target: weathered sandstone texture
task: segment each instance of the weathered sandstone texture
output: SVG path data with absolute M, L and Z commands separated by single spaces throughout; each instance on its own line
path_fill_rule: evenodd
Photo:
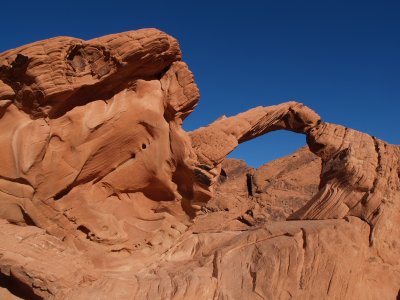
M 233 159 L 225 159 L 222 164 L 222 174 L 215 186 L 214 195 L 202 209 L 207 214 L 196 219 L 196 226 L 199 226 L 199 222 L 204 219 L 213 228 L 220 226 L 231 228 L 235 225 L 245 229 L 242 225 L 253 226 L 286 220 L 288 216 L 306 204 L 318 192 L 319 176 L 321 169 L 321 159 L 309 151 L 307 147 L 303 147 L 290 155 L 268 163 L 257 169 L 249 168 L 244 161 Z M 213 212 L 215 223 L 211 225 L 209 212 Z M 222 217 L 225 222 L 219 222 Z M 251 182 L 247 179 L 252 176 Z
M 74 38 L 60 37 L 34 43 L 0 54 L 0 287 L 0 296 L 5 299 L 336 299 L 397 299 L 400 288 L 400 148 L 358 131 L 325 122 L 312 110 L 297 102 L 289 102 L 274 106 L 256 108 L 232 117 L 222 117 L 206 127 L 187 133 L 181 127 L 183 121 L 195 108 L 200 96 L 192 74 L 182 61 L 179 46 L 175 39 L 155 28 L 117 34 L 86 41 Z M 255 171 L 238 160 L 225 160 L 226 156 L 241 143 L 272 131 L 283 129 L 306 135 L 308 146 L 287 157 L 267 164 Z

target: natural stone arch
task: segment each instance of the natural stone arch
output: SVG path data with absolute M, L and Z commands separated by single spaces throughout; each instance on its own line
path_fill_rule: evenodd
M 197 176 L 200 180 L 200 187 L 195 199 L 199 202 L 206 202 L 212 194 L 212 187 L 220 173 L 221 163 L 227 156 L 231 152 L 240 144 L 272 131 L 284 129 L 299 133 L 305 133 L 317 123 L 320 119 L 319 115 L 310 109 L 299 103 L 295 102 L 290 102 L 282 104 L 268 107 L 258 107 L 229 118 L 223 117 L 214 122 L 207 127 L 203 127 L 189 133 L 192 141 L 192 146 L 197 156 L 198 163 L 195 171 L 202 176 Z
M 182 122 L 193 110 L 199 98 L 192 74 L 182 61 L 178 41 L 154 28 L 106 36 L 88 41 L 73 38 L 61 37 L 31 44 L 0 54 L 0 201 L 0 273 L 28 286 L 35 295 L 52 299 L 84 299 L 118 294 L 127 299 L 133 295 L 138 299 L 230 298 L 243 299 L 262 294 L 268 299 L 292 298 L 360 298 L 372 291 L 378 297 L 397 294 L 400 280 L 398 275 L 400 202 L 399 197 L 399 148 L 362 133 L 336 125 L 320 122 L 318 114 L 298 103 L 292 102 L 270 107 L 259 107 L 231 118 L 221 119 L 188 135 L 181 128 Z M 337 220 L 281 222 L 244 231 L 214 232 L 195 231 L 196 219 L 190 220 L 184 211 L 174 210 L 184 203 L 195 210 L 211 197 L 213 184 L 219 175 L 221 162 L 238 144 L 278 128 L 306 134 L 309 148 L 322 159 L 321 190 L 308 204 L 293 215 L 291 219 L 333 219 Z M 369 227 L 374 228 L 369 237 L 374 247 L 368 245 Z
M 397 171 L 399 164 L 399 147 L 387 144 L 380 140 L 367 134 L 338 125 L 322 122 L 318 114 L 302 104 L 295 102 L 289 102 L 278 105 L 267 107 L 258 107 L 229 118 L 222 118 L 206 127 L 200 128 L 190 133 L 193 148 L 197 155 L 199 164 L 198 168 L 203 176 L 208 176 L 210 184 L 206 186 L 204 179 L 200 184 L 203 189 L 203 196 L 196 199 L 205 202 L 212 193 L 213 186 L 218 176 L 221 163 L 226 156 L 241 143 L 272 131 L 283 129 L 305 134 L 307 138 L 307 143 L 311 151 L 322 159 L 321 180 L 318 193 L 302 208 L 288 218 L 292 220 L 301 219 L 337 219 L 349 216 L 356 216 L 368 222 L 371 226 L 371 243 L 374 239 L 374 228 L 384 214 L 400 217 L 398 196 L 399 178 Z M 393 209 L 390 203 L 395 203 L 397 208 Z

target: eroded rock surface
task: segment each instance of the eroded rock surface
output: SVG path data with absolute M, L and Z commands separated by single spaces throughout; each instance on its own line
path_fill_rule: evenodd
M 400 289 L 399 243 L 400 207 L 399 190 L 400 148 L 360 132 L 325 122 L 312 110 L 294 101 L 268 107 L 259 107 L 229 118 L 223 117 L 206 127 L 187 133 L 181 127 L 183 121 L 195 108 L 199 95 L 193 76 L 182 58 L 176 39 L 155 29 L 145 29 L 106 36 L 88 41 L 66 37 L 37 42 L 0 54 L 0 263 L 0 285 L 5 288 L 0 293 L 28 299 L 214 299 L 395 299 Z M 253 171 L 239 161 L 225 161 L 226 156 L 239 144 L 272 131 L 283 129 L 305 134 L 309 147 Z
M 284 220 L 307 203 L 318 191 L 319 177 L 321 171 L 321 162 L 320 158 L 307 149 L 309 147 L 304 147 L 287 156 L 268 163 L 256 169 L 248 167 L 244 161 L 230 158 L 226 159 L 222 162 L 221 176 L 215 186 L 214 195 L 201 210 L 206 214 L 198 217 L 196 227 L 204 220 L 204 226 L 211 228 L 233 228 L 235 223 L 238 228 L 246 228 L 246 226 L 258 226 Z M 221 217 L 226 221 L 221 223 Z M 215 222 L 210 222 L 211 217 Z

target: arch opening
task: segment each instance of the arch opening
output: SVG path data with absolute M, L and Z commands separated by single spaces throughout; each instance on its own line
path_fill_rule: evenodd
M 321 159 L 310 151 L 306 143 L 305 135 L 283 130 L 268 133 L 240 144 L 228 156 L 221 165 L 221 170 L 224 174 L 224 180 L 219 180 L 214 189 L 214 195 L 205 208 L 214 211 L 219 210 L 228 212 L 237 215 L 236 220 L 247 226 L 286 220 L 291 214 L 305 205 L 318 192 L 321 170 Z

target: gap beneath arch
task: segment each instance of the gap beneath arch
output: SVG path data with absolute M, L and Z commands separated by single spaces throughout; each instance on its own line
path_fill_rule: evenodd
M 251 140 L 245 142 L 241 144 L 233 151 L 228 156 L 228 158 L 232 158 L 241 159 L 245 161 L 247 165 L 254 168 L 258 168 L 266 163 L 288 155 L 300 148 L 306 145 L 306 137 L 305 135 L 283 130 L 271 132 Z
M 222 164 L 223 180 L 219 180 L 215 187 L 214 197 L 207 203 L 206 210 L 211 211 L 218 211 L 225 214 L 227 219 L 232 220 L 229 226 L 240 228 L 286 220 L 288 216 L 302 207 L 318 192 L 321 169 L 321 160 L 307 148 L 306 135 L 281 130 L 268 133 L 239 145 L 225 160 Z

